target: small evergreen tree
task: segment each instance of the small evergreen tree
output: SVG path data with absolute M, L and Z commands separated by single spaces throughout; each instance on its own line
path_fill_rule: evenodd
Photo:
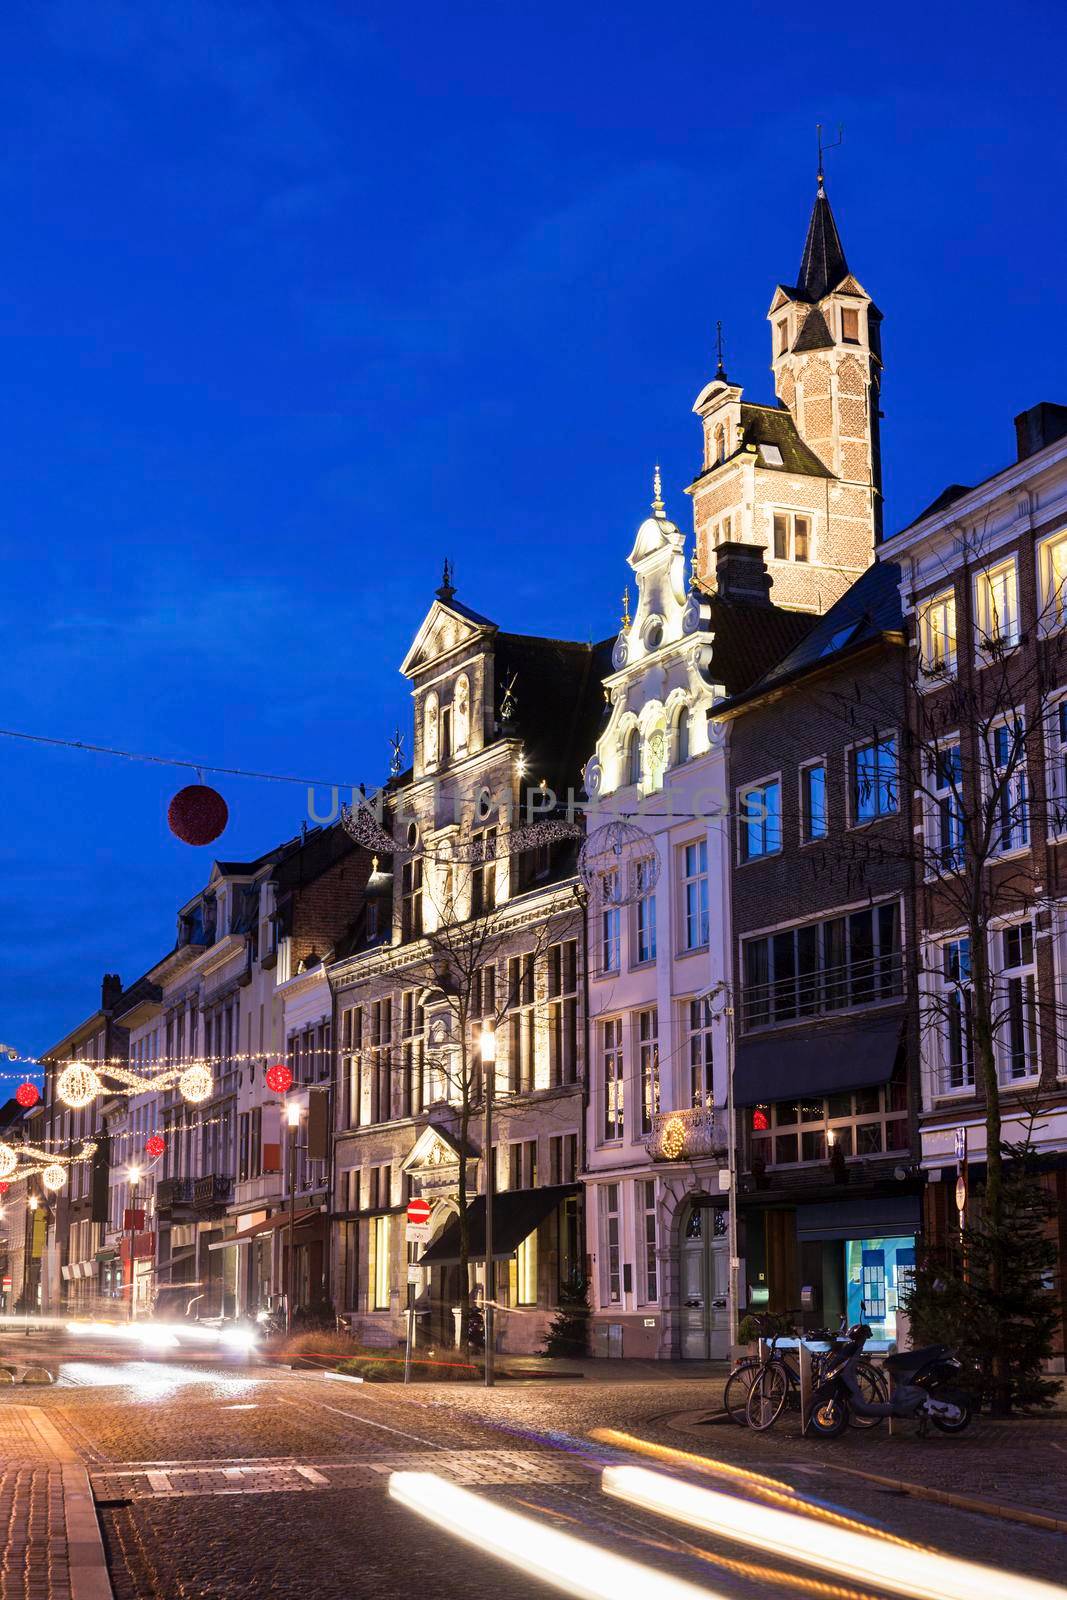
M 920 1251 L 913 1287 L 901 1297 L 916 1345 L 943 1343 L 950 1346 L 964 1363 L 966 1381 L 995 1414 L 1007 1415 L 1014 1408 L 1048 1407 L 1059 1385 L 1043 1375 L 1042 1364 L 1051 1354 L 1057 1319 L 1056 1297 L 1052 1285 L 1057 1250 L 1047 1228 L 1055 1208 L 1038 1175 L 1033 1146 L 1003 1147 L 1006 1165 L 997 1220 L 991 1218 L 980 1196 L 971 1196 L 966 1227 L 940 1249 Z
M 589 1352 L 590 1322 L 590 1311 L 587 1280 L 579 1274 L 560 1287 L 559 1304 L 547 1333 L 541 1353 L 545 1355 L 578 1358 L 587 1356 Z

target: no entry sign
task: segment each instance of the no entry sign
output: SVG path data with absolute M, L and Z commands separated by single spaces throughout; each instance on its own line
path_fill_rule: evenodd
M 429 1222 L 432 1208 L 429 1202 L 422 1198 L 412 1198 L 409 1202 L 407 1208 L 407 1220 L 410 1225 L 423 1225 Z

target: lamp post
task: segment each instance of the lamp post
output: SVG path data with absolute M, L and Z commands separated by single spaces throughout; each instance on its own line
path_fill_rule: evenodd
M 136 1285 L 135 1246 L 136 1236 L 135 1215 L 137 1199 L 137 1191 L 141 1176 L 141 1169 L 136 1165 L 131 1165 L 127 1172 L 127 1180 L 130 1187 L 129 1226 L 128 1232 L 129 1240 L 130 1291 L 129 1314 L 129 1321 L 135 1320 L 135 1291 Z
M 487 1025 L 482 1028 L 480 1039 L 484 1104 L 483 1154 L 485 1163 L 485 1279 L 483 1313 L 485 1348 L 484 1381 L 487 1387 L 494 1384 L 494 1355 L 493 1336 L 495 1277 L 493 1255 L 493 1199 L 495 1184 L 495 1164 L 492 1137 L 492 1110 L 495 1085 L 496 1042 L 494 1029 Z
M 297 1133 L 300 1125 L 301 1107 L 298 1101 L 292 1100 L 287 1103 L 286 1112 L 288 1131 L 289 1195 L 288 1252 L 286 1295 L 286 1332 L 288 1337 L 292 1331 L 293 1302 L 295 1293 L 295 1247 L 294 1242 L 295 1218 Z
M 721 1014 L 725 1022 L 727 1054 L 726 1070 L 727 1080 L 726 1110 L 727 1122 L 728 1190 L 728 1320 L 731 1353 L 737 1343 L 738 1315 L 738 1280 L 739 1260 L 737 1252 L 737 1188 L 734 1083 L 734 1022 L 735 1018 L 732 987 L 722 980 L 704 995 L 706 1002 L 721 1001 Z

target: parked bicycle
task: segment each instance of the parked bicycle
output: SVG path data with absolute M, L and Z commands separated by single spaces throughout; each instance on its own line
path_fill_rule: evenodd
M 765 1431 L 774 1426 L 786 1408 L 799 1410 L 801 1405 L 800 1349 L 780 1348 L 779 1341 L 786 1336 L 780 1329 L 766 1339 L 763 1356 L 750 1378 L 746 1401 L 745 1420 L 754 1431 Z M 854 1426 L 869 1428 L 877 1425 L 887 1413 L 881 1408 L 888 1399 L 888 1385 L 882 1373 L 868 1360 L 859 1357 L 852 1368 L 852 1377 L 866 1404 L 852 1408 L 848 1419 Z M 807 1343 L 826 1343 L 830 1349 L 810 1351 L 812 1389 L 817 1388 L 833 1360 L 841 1339 L 845 1337 L 843 1317 L 837 1334 L 825 1329 L 814 1330 L 803 1336 Z

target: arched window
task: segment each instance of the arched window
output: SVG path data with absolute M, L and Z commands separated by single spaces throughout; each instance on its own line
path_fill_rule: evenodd
M 653 791 L 662 789 L 668 758 L 668 752 L 666 728 L 662 723 L 651 729 L 647 735 L 646 768 L 649 789 Z
M 623 754 L 623 781 L 625 785 L 637 784 L 640 780 L 641 768 L 640 744 L 636 728 L 631 728 L 625 738 Z
M 676 712 L 672 726 L 672 765 L 677 766 L 688 760 L 690 753 L 690 720 L 688 707 L 683 704 Z

